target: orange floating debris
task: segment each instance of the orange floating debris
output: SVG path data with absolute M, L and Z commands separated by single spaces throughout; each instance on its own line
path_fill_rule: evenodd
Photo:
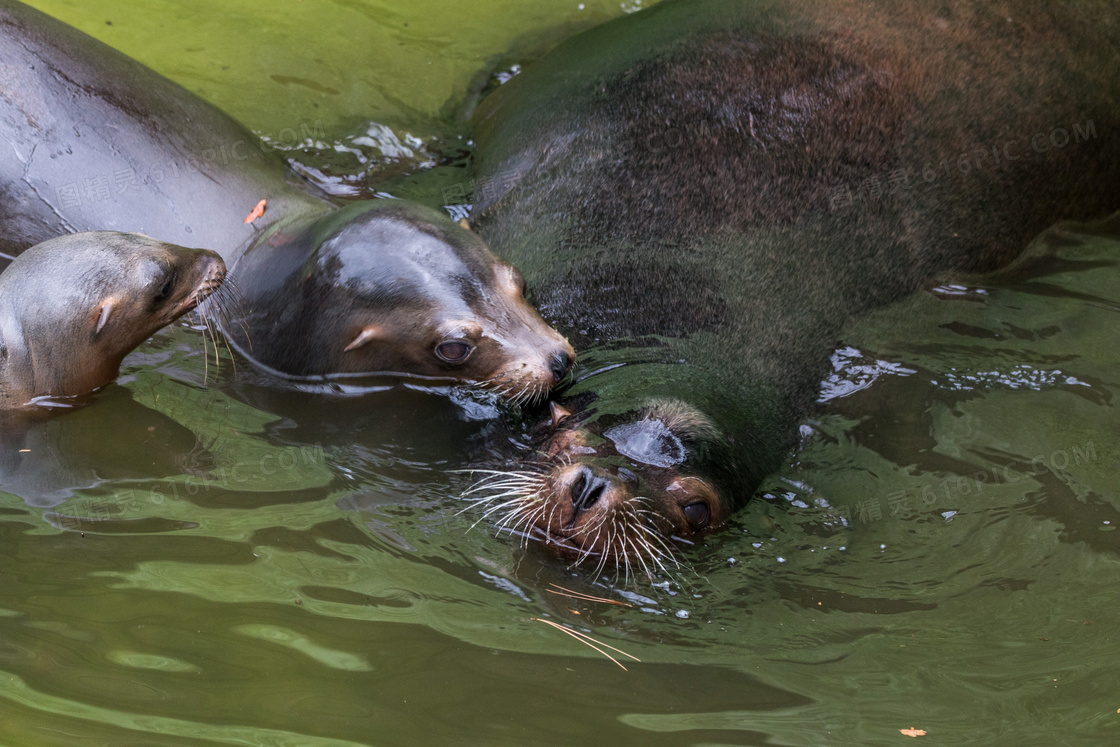
M 918 729 L 911 728 L 907 729 L 900 729 L 900 733 L 906 736 L 913 737 L 925 736 L 927 733 L 926 731 Z
M 243 220 L 246 224 L 251 223 L 264 214 L 267 201 L 266 199 L 261 199 L 246 218 Z

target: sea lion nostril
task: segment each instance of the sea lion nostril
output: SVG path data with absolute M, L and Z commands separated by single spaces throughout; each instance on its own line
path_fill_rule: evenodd
M 578 475 L 571 484 L 570 491 L 570 496 L 576 512 L 585 511 L 595 505 L 609 486 L 608 480 L 596 475 L 589 467 L 581 467 Z
M 554 355 L 551 362 L 550 369 L 556 381 L 562 380 L 567 374 L 571 365 L 571 357 L 565 350 Z

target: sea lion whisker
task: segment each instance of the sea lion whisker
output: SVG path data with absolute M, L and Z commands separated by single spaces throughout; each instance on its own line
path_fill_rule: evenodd
M 616 522 L 616 517 L 610 514 L 611 513 L 604 512 L 598 519 L 594 529 L 598 529 L 605 526 L 612 525 Z
M 513 525 L 505 528 L 508 534 L 518 537 L 520 546 L 524 548 L 527 547 L 530 540 L 535 540 L 548 542 L 552 539 L 546 534 L 540 531 L 532 522 L 531 517 L 525 517 L 530 520 L 524 522 L 520 521 Z M 525 528 L 520 528 L 523 523 Z
M 531 476 L 515 475 L 492 475 L 477 481 L 479 482 L 469 487 L 463 494 L 465 496 L 484 490 L 495 490 L 510 485 L 523 485 L 539 483 L 540 479 L 535 479 Z
M 237 374 L 237 357 L 234 353 L 227 336 L 221 332 L 220 320 L 214 320 L 212 328 L 215 340 L 220 338 L 229 355 L 235 377 Z M 220 303 L 218 304 L 220 314 L 224 312 Z M 248 332 L 246 329 L 246 339 L 248 339 Z
M 605 548 L 599 552 L 599 560 L 592 574 L 596 578 L 600 576 L 604 568 L 609 557 L 607 549 L 613 547 L 614 535 L 614 524 L 612 521 L 606 528 L 606 543 L 600 544 L 599 539 L 602 534 L 602 530 L 597 531 L 594 539 L 593 546 L 599 546 Z
M 650 573 L 649 569 L 645 562 L 646 558 L 667 575 L 673 576 L 662 561 L 664 559 L 679 567 L 679 565 L 672 553 L 658 547 L 649 541 L 649 537 L 640 534 L 633 545 L 636 557 L 642 562 L 643 567 Z M 640 525 L 636 527 L 640 530 L 647 530 L 647 528 Z M 652 535 L 658 539 L 657 535 Z
M 543 622 L 561 631 L 593 649 L 607 658 L 624 670 L 628 671 L 624 665 L 612 656 L 594 644 L 599 643 L 604 646 L 606 645 L 581 633 L 577 635 L 577 632 L 557 623 L 539 618 L 533 618 L 533 620 Z M 636 658 L 628 654 L 625 654 L 631 658 Z
M 531 514 L 533 511 L 524 506 L 516 506 L 511 508 L 494 522 L 497 527 L 512 534 L 520 533 L 519 527 L 526 515 Z
M 206 340 L 207 334 L 203 333 L 204 344 L 204 348 L 207 352 L 204 356 L 204 360 L 208 359 L 208 352 L 212 345 L 215 361 L 215 371 L 217 376 L 220 372 L 220 358 L 216 334 L 210 325 L 209 320 L 205 322 L 206 329 L 210 334 L 210 345 L 206 345 Z M 204 383 L 207 379 L 208 369 L 208 365 L 204 363 Z
M 532 487 L 539 484 L 539 482 L 522 479 L 509 479 L 505 480 L 497 480 L 480 485 L 477 485 L 463 492 L 460 496 L 464 498 L 474 495 L 483 491 L 503 491 L 516 488 L 522 489 Z M 495 496 L 482 496 L 476 500 L 487 500 Z
M 203 327 L 202 333 L 203 341 L 204 365 L 204 376 L 203 380 L 204 384 L 208 381 L 208 372 L 209 342 L 207 339 L 207 334 L 210 329 L 208 317 L 202 311 L 201 307 L 195 307 L 187 316 L 197 320 L 196 324 L 201 324 Z
M 648 566 L 641 550 L 645 546 L 644 544 L 640 547 L 633 537 L 627 537 L 627 541 L 631 548 L 633 548 L 633 557 L 641 566 L 647 577 L 648 578 L 652 578 L 653 574 Z
M 657 565 L 661 572 L 670 578 L 677 579 L 670 567 L 677 569 L 686 569 L 674 556 L 661 553 L 653 552 L 654 548 L 650 545 L 646 545 L 647 550 L 651 550 L 647 556 L 651 562 Z
M 550 506 L 548 516 L 544 523 L 547 532 L 549 530 L 555 525 L 556 513 L 560 506 L 559 501 L 553 500 L 554 495 L 550 492 L 545 498 L 544 503 L 546 506 Z
M 594 542 L 592 541 L 596 538 L 591 538 L 591 540 L 579 546 L 579 552 L 577 558 L 569 567 L 574 569 L 583 563 L 583 561 L 593 553 Z
M 656 547 L 663 551 L 668 556 L 673 556 L 673 550 L 664 537 L 654 528 L 644 524 L 638 524 L 638 529 L 643 533 L 644 541 L 649 542 L 651 547 Z
M 519 528 L 527 515 L 533 512 L 520 505 L 512 509 L 497 520 L 496 524 L 504 531 L 512 535 L 523 535 L 523 531 Z
M 615 583 L 617 583 L 619 561 L 621 560 L 623 575 L 623 583 L 628 585 L 630 578 L 630 566 L 629 553 L 626 549 L 630 542 L 630 538 L 628 532 L 627 522 L 625 519 L 618 523 L 617 544 L 611 546 L 614 548 L 615 566 Z
M 463 493 L 461 497 L 468 497 L 484 491 L 498 492 L 518 487 L 526 489 L 540 486 L 543 481 L 521 477 L 495 478 L 483 484 L 473 486 Z
M 506 484 L 533 484 L 542 482 L 544 477 L 541 473 L 525 471 L 486 471 L 485 475 L 469 488 L 463 495 L 469 495 L 482 490 Z M 477 470 L 459 470 L 454 472 L 474 474 L 484 472 Z
M 234 373 L 237 374 L 237 361 L 226 335 L 222 331 L 223 320 L 227 320 L 231 317 L 224 305 L 224 297 L 220 290 L 208 298 L 205 303 L 198 307 L 198 315 L 204 327 L 203 333 L 204 339 L 208 336 L 212 340 L 216 362 L 216 368 L 220 371 L 220 357 L 218 347 L 219 341 L 226 349 L 229 354 Z M 209 348 L 204 346 L 204 351 L 208 356 Z M 212 309 L 215 313 L 210 313 Z
M 229 277 L 220 289 L 211 296 L 217 310 L 217 316 L 218 328 L 221 329 L 233 322 L 238 326 L 246 341 L 248 350 L 252 353 L 253 347 L 252 336 L 247 321 L 249 314 L 246 308 L 245 298 L 240 288 L 238 277 Z M 227 340 L 227 348 L 230 346 Z
M 466 469 L 460 469 L 446 470 L 451 474 L 469 474 L 506 475 L 535 474 L 526 470 L 497 470 L 487 469 L 470 468 Z
M 651 528 L 644 525 L 638 525 L 644 534 L 643 540 L 650 553 L 650 558 L 663 558 L 678 568 L 682 566 L 672 549 L 661 535 Z
M 507 496 L 516 495 L 525 496 L 533 492 L 537 486 L 531 483 L 516 481 L 518 482 L 496 483 L 485 486 L 469 493 L 464 493 L 463 497 L 477 503 L 488 503 Z M 493 491 L 482 495 L 477 494 L 480 490 Z
M 468 527 L 467 532 L 472 531 L 481 523 L 485 522 L 492 515 L 504 511 L 515 511 L 520 510 L 520 499 L 515 499 L 503 504 L 496 505 L 478 518 Z
M 524 387 L 523 388 L 521 398 L 522 399 L 521 406 L 523 407 L 535 403 L 539 395 L 539 390 L 537 384 L 531 382 Z
M 480 522 L 484 521 L 492 515 L 507 508 L 517 508 L 526 505 L 533 497 L 518 493 L 515 497 L 507 501 L 495 505 L 488 508 L 471 527 L 471 529 Z
M 579 559 L 581 564 L 588 556 L 597 555 L 601 560 L 605 553 L 603 550 L 594 550 L 598 547 L 604 547 L 599 543 L 602 536 L 602 523 L 596 528 L 582 531 L 586 538 L 586 553 Z
M 517 526 L 524 524 L 525 528 L 523 536 L 522 546 L 526 548 L 530 536 L 529 531 L 538 524 L 538 519 L 542 517 L 547 509 L 547 504 L 542 504 L 530 511 L 525 513 L 522 519 Z
M 534 382 L 529 382 L 523 386 L 518 397 L 518 404 L 520 407 L 524 407 L 536 401 L 536 399 L 539 393 L 537 386 Z
M 660 569 L 662 573 L 673 578 L 673 574 L 669 571 L 658 556 L 651 552 L 648 557 L 650 561 L 656 565 Z M 644 545 L 645 548 L 649 549 L 650 545 Z
M 466 508 L 477 510 L 483 507 L 487 507 L 486 512 L 484 516 L 488 515 L 496 508 L 508 505 L 525 502 L 531 494 L 521 489 L 517 489 L 503 492 L 495 495 L 471 500 L 471 505 Z
M 628 538 L 634 551 L 634 557 L 642 566 L 648 577 L 652 578 L 652 572 L 646 562 L 646 558 L 657 565 L 663 572 L 667 572 L 665 567 L 657 556 L 665 554 L 650 543 L 648 539 L 644 534 L 649 531 L 647 527 L 639 522 L 634 522 L 633 527 L 636 532 L 636 536 Z

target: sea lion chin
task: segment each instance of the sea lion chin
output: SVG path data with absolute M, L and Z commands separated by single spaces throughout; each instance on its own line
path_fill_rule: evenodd
M 567 340 L 544 322 L 525 297 L 525 281 L 518 270 L 494 256 L 479 237 L 433 209 L 397 200 L 382 200 L 355 204 L 313 220 L 281 224 L 264 233 L 233 267 L 238 279 L 234 307 L 244 311 L 223 323 L 228 338 L 247 357 L 283 376 L 300 379 L 351 377 L 383 373 L 457 382 L 491 391 L 516 405 L 538 401 L 567 375 L 577 354 Z
M 90 232 L 59 237 L 39 244 L 20 254 L 0 276 L 0 408 L 19 408 L 40 397 L 62 397 L 88 393 L 113 381 L 124 357 L 149 336 L 199 305 L 220 286 L 225 276 L 225 263 L 215 252 L 164 243 L 138 233 Z

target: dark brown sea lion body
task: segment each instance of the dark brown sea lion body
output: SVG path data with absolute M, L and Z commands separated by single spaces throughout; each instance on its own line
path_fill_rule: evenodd
M 621 561 L 641 554 L 618 539 L 624 531 L 688 538 L 717 525 L 781 464 L 813 402 L 845 323 L 860 312 L 895 301 L 945 273 L 994 269 L 1014 257 L 1035 234 L 1060 219 L 1090 219 L 1120 208 L 1120 10 L 1107 2 L 729 2 L 725 0 L 670 0 L 574 38 L 494 92 L 475 117 L 481 189 L 472 222 L 499 255 L 523 269 L 541 312 L 590 351 L 591 374 L 570 391 L 577 415 L 544 441 L 545 459 L 524 472 L 524 504 L 504 513 L 506 525 L 529 527 L 541 538 L 587 555 Z M 655 560 L 670 549 L 663 539 L 637 543 Z
M 303 269 L 309 288 L 287 288 L 303 297 L 275 296 L 274 276 L 263 280 L 243 271 L 249 264 L 266 265 L 277 249 L 277 234 L 314 238 L 340 231 L 337 208 L 296 177 L 255 136 L 198 97 L 94 39 L 14 0 L 0 0 L 0 132 L 7 144 L 0 151 L 0 253 L 17 254 L 30 246 L 63 233 L 93 230 L 139 231 L 175 244 L 211 246 L 224 257 L 240 298 L 224 306 L 234 314 L 223 327 L 253 341 L 241 347 L 252 359 L 281 374 L 300 377 L 382 372 L 384 360 L 405 364 L 398 353 L 410 340 L 369 334 L 378 318 L 376 311 L 350 301 L 332 273 L 338 263 L 312 263 Z M 462 270 L 463 247 L 490 261 L 469 261 L 469 288 L 488 286 L 492 292 L 467 298 L 454 283 L 445 283 L 447 308 L 463 312 L 460 319 L 479 340 L 459 362 L 449 362 L 440 350 L 461 351 L 471 336 L 424 338 L 425 350 L 409 350 L 416 367 L 396 373 L 434 375 L 491 386 L 513 398 L 550 389 L 575 355 L 569 343 L 544 324 L 518 293 L 508 294 L 493 283 L 510 273 L 467 230 L 444 221 L 429 225 L 418 208 L 405 223 L 389 217 L 391 212 L 362 211 L 362 229 L 346 232 L 351 268 L 397 262 L 397 246 L 379 240 L 387 235 L 417 243 L 437 234 L 445 237 L 430 268 L 436 271 L 442 259 Z M 268 200 L 264 215 L 250 224 L 244 220 L 260 199 Z M 512 332 L 492 319 L 520 318 L 521 322 Z M 392 295 L 393 288 L 377 286 L 371 295 Z M 432 318 L 416 318 L 417 325 L 432 328 Z M 377 285 L 376 274 L 363 280 L 367 289 Z M 285 329 L 275 328 L 278 316 L 288 320 Z M 282 314 L 295 304 L 303 315 Z M 378 216 L 386 216 L 386 226 L 376 226 Z M 317 303 L 306 302 L 315 290 Z
M 0 274 L 0 409 L 19 408 L 37 398 L 81 395 L 105 385 L 115 378 L 124 357 L 148 337 L 194 308 L 218 288 L 225 276 L 225 264 L 217 253 L 160 242 L 143 235 L 112 232 L 92 232 L 59 237 L 27 249 Z

